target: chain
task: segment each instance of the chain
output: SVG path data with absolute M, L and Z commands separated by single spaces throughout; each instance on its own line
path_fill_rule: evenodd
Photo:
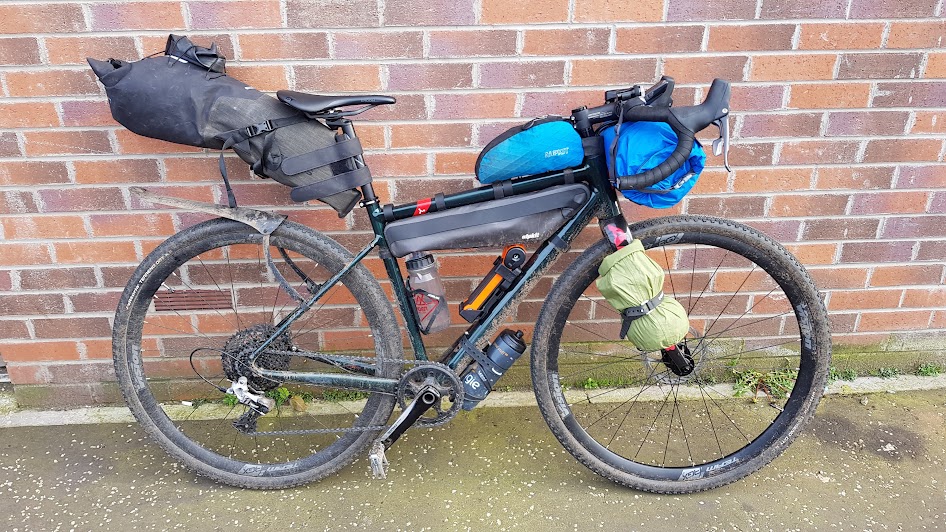
M 249 435 L 258 436 L 291 436 L 313 434 L 368 432 L 378 431 L 386 429 L 391 425 L 377 425 L 373 426 L 344 428 L 306 429 L 294 430 L 272 431 L 257 432 L 257 431 L 248 432 Z M 357 361 L 376 362 L 380 360 L 386 362 L 398 363 L 405 365 L 420 366 L 425 365 L 441 367 L 446 371 L 454 371 L 443 363 L 422 360 L 390 359 L 380 359 L 376 357 L 341 356 L 331 356 L 335 359 Z M 269 354 L 280 355 L 300 356 L 304 358 L 313 358 L 302 355 L 297 351 L 268 350 L 268 349 L 264 351 Z M 414 425 L 429 428 L 442 426 L 453 418 L 449 417 L 439 421 Z

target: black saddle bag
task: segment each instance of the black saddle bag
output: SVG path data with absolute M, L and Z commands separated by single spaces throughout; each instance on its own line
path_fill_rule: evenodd
M 372 181 L 368 169 L 355 164 L 354 157 L 362 154 L 359 139 L 336 133 L 321 122 L 225 74 L 225 60 L 213 46 L 207 48 L 194 45 L 185 37 L 170 35 L 164 56 L 155 56 L 132 62 L 110 59 L 106 61 L 88 59 L 89 64 L 106 89 L 113 118 L 134 133 L 175 143 L 211 149 L 232 149 L 258 174 L 294 188 L 291 195 L 295 201 L 320 200 L 332 206 L 342 216 L 348 213 L 362 196 L 357 188 Z

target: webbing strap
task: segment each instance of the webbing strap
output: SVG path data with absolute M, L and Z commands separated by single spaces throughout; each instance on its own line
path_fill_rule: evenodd
M 626 337 L 630 326 L 633 321 L 648 314 L 660 305 L 664 297 L 663 291 L 660 291 L 655 297 L 638 306 L 625 308 L 621 313 L 623 319 L 619 337 L 623 339 Z
M 337 162 L 362 154 L 364 149 L 356 136 L 339 141 L 334 144 L 303 154 L 286 158 L 279 168 L 287 175 L 294 175 Z
M 371 175 L 368 167 L 363 167 L 341 174 L 336 175 L 323 181 L 293 188 L 290 193 L 290 197 L 297 202 L 301 202 L 316 199 L 321 199 L 342 192 L 365 185 L 371 182 Z

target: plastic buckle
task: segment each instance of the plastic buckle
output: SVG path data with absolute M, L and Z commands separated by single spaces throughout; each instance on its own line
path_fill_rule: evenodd
M 267 132 L 273 131 L 275 128 L 271 120 L 265 120 L 267 121 L 246 127 L 246 131 L 248 135 L 252 137 Z

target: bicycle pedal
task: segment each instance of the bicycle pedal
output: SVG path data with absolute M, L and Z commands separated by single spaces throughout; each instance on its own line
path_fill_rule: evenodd
M 383 443 L 379 440 L 374 442 L 374 443 L 369 454 L 369 461 L 372 474 L 372 477 L 376 479 L 386 479 L 386 470 L 389 463 L 385 455 L 385 451 Z

